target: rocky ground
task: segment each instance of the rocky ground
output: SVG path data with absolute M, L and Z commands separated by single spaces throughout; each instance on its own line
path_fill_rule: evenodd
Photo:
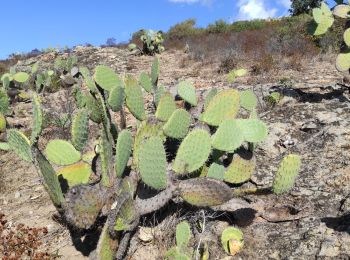
M 279 208 L 277 220 L 251 216 L 245 211 L 220 216 L 220 221 L 210 222 L 210 212 L 203 212 L 209 220 L 208 228 L 213 230 L 225 225 L 225 221 L 241 226 L 245 239 L 244 250 L 231 259 L 350 259 L 350 167 L 348 163 L 350 156 L 350 117 L 349 88 L 343 80 L 343 76 L 334 69 L 332 56 L 321 56 L 306 62 L 299 71 L 273 71 L 265 75 L 249 75 L 240 79 L 230 87 L 227 83 L 225 75 L 217 74 L 218 64 L 205 64 L 191 60 L 187 53 L 171 50 L 159 55 L 161 67 L 160 83 L 171 88 L 181 79 L 187 79 L 193 82 L 200 93 L 211 87 L 224 88 L 253 89 L 260 99 L 259 110 L 261 117 L 269 126 L 269 138 L 257 148 L 258 167 L 250 185 L 265 186 L 271 182 L 280 160 L 284 155 L 291 152 L 300 154 L 303 162 L 302 170 L 294 188 L 291 192 L 282 196 L 268 195 L 246 198 L 255 201 L 259 201 L 266 208 Z M 59 256 L 63 259 L 87 259 L 89 245 L 82 245 L 72 240 L 68 231 L 60 221 L 55 218 L 55 211 L 32 165 L 21 160 L 12 152 L 7 153 L 0 151 L 0 212 L 6 215 L 5 230 L 23 223 L 30 227 L 46 227 L 48 231 L 41 234 L 38 252 L 48 252 L 52 257 Z M 170 205 L 164 210 L 170 212 L 159 218 L 159 213 L 145 218 L 131 242 L 128 259 L 161 259 L 169 244 L 173 243 L 173 230 L 178 217 L 195 218 L 200 219 L 202 215 L 194 211 L 184 216 L 180 206 Z M 134 56 L 126 51 L 115 48 L 78 48 L 74 51 L 81 63 L 92 69 L 99 64 L 109 65 L 120 74 L 128 73 L 137 75 L 142 71 L 149 71 L 152 57 Z M 29 130 L 30 124 L 31 105 L 26 103 L 16 103 L 14 124 Z M 279 91 L 284 97 L 278 105 L 272 106 L 266 103 L 264 99 L 271 91 Z M 39 59 L 43 64 L 52 62 L 54 56 L 48 54 L 20 62 L 17 66 L 27 66 Z M 216 245 L 209 248 L 211 255 L 210 259 L 222 259 L 224 255 Z M 45 97 L 55 101 L 60 106 L 64 90 Z

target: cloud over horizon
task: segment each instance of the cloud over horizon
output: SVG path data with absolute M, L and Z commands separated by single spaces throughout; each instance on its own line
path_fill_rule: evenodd
M 237 4 L 237 6 L 239 9 L 237 19 L 241 20 L 262 19 L 274 17 L 276 16 L 278 9 L 276 8 L 268 8 L 265 4 L 264 0 L 239 0 Z

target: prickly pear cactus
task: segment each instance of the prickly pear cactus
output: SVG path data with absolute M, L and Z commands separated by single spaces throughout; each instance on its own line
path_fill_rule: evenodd
M 13 151 L 21 158 L 35 164 L 45 187 L 54 205 L 72 230 L 80 229 L 103 228 L 97 247 L 92 257 L 103 259 L 123 259 L 130 238 L 142 216 L 158 210 L 172 200 L 190 204 L 194 207 L 218 207 L 230 202 L 236 196 L 240 195 L 240 185 L 250 179 L 255 169 L 255 156 L 252 147 L 258 145 L 267 137 L 268 129 L 265 123 L 258 119 L 256 110 L 257 100 L 252 91 L 238 91 L 234 89 L 212 90 L 203 98 L 189 81 L 180 82 L 177 88 L 177 95 L 186 102 L 184 107 L 178 107 L 172 94 L 165 86 L 158 86 L 160 61 L 156 58 L 153 63 L 150 76 L 143 72 L 137 80 L 132 76 L 121 77 L 110 68 L 101 65 L 96 67 L 93 79 L 87 68 L 80 67 L 76 85 L 73 90 L 77 105 L 72 120 L 70 140 L 55 139 L 42 142 L 43 125 L 43 114 L 40 95 L 33 95 L 33 115 L 32 134 L 30 139 L 16 129 L 8 129 L 8 143 L 0 143 L 0 149 Z M 300 167 L 300 160 L 298 156 L 292 155 L 284 159 L 274 181 L 273 188 L 266 187 L 277 194 L 286 192 L 292 187 Z M 168 251 L 167 257 L 171 259 L 191 259 L 194 251 L 189 249 L 190 229 L 188 222 L 181 222 L 177 228 L 176 237 L 177 246 Z M 8 106 L 8 99 L 4 91 L 0 90 L 0 113 L 6 113 Z M 224 237 L 224 250 L 228 250 L 227 237 L 234 248 L 230 235 Z M 126 129 L 126 116 L 135 118 L 129 124 L 130 129 Z M 242 118 L 240 111 L 248 110 L 250 118 Z M 93 128 L 98 134 L 95 140 L 88 130 Z M 42 152 L 39 148 L 39 144 L 46 147 Z M 239 76 L 244 72 L 235 72 Z

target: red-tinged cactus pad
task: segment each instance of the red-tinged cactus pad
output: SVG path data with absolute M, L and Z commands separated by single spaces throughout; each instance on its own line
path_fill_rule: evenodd
M 92 172 L 91 167 L 90 165 L 84 162 L 78 162 L 78 163 L 61 168 L 57 171 L 58 176 L 62 176 L 68 183 L 68 186 L 71 187 L 81 184 L 87 184 L 89 181 L 90 176 Z

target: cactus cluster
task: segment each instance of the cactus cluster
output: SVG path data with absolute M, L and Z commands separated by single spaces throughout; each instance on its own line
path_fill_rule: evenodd
M 140 39 L 142 43 L 142 48 L 139 49 L 139 48 L 135 43 L 131 43 L 127 46 L 130 51 L 134 51 L 138 49 L 143 53 L 143 54 L 150 55 L 154 55 L 158 53 L 158 54 L 164 51 L 165 49 L 163 45 L 164 39 L 163 40 L 163 35 L 161 31 L 147 30 L 142 30 L 142 34 L 140 37 Z
M 338 4 L 331 10 L 326 2 L 322 2 L 320 8 L 314 8 L 312 12 L 315 24 L 314 28 L 313 33 L 316 36 L 325 34 L 332 26 L 336 18 L 337 19 L 345 19 L 349 22 L 350 14 L 350 7 L 349 3 L 347 4 L 343 4 L 343 1 L 336 1 Z M 347 23 L 347 28 L 344 32 L 343 36 L 344 46 L 342 46 L 341 51 L 338 55 L 336 61 L 336 68 L 341 72 L 349 72 L 350 66 L 350 49 L 349 51 L 350 43 L 350 30 Z
M 159 209 L 174 197 L 179 196 L 185 202 L 198 207 L 211 207 L 221 205 L 233 199 L 240 184 L 249 180 L 255 170 L 254 147 L 267 137 L 268 130 L 266 124 L 256 117 L 256 98 L 253 92 L 230 89 L 209 92 L 205 98 L 197 94 L 195 87 L 188 81 L 180 82 L 177 86 L 177 97 L 173 96 L 166 88 L 158 85 L 159 77 L 159 60 L 155 58 L 150 74 L 144 73 L 138 79 L 130 75 L 122 77 L 106 66 L 97 66 L 93 75 L 84 67 L 79 68 L 78 83 L 74 89 L 77 105 L 72 122 L 70 140 L 56 139 L 50 140 L 42 151 L 38 147 L 43 126 L 43 120 L 40 96 L 33 94 L 33 123 L 31 138 L 12 128 L 8 134 L 8 143 L 1 144 L 0 148 L 13 150 L 20 157 L 35 164 L 53 203 L 59 212 L 72 228 L 87 229 L 100 225 L 107 217 L 95 254 L 103 259 L 122 258 L 131 232 L 135 229 L 141 216 Z M 276 195 L 286 192 L 292 187 L 300 167 L 300 158 L 295 154 L 284 159 L 271 189 Z M 186 254 L 189 237 L 189 225 L 183 222 L 178 228 L 176 254 Z M 137 122 L 135 131 L 126 130 L 126 115 L 127 111 L 136 118 Z M 139 188 L 144 186 L 152 190 L 153 197 L 142 199 L 138 197 Z M 92 140 L 90 131 L 92 125 L 99 126 L 98 140 Z M 146 95 L 153 97 L 152 108 L 146 109 L 144 100 Z M 88 144 L 96 144 L 93 151 Z M 182 99 L 184 102 L 175 102 L 175 98 Z M 68 183 L 68 189 L 62 185 Z M 121 118 L 117 123 L 114 118 Z M 120 245 L 116 242 L 120 238 Z

